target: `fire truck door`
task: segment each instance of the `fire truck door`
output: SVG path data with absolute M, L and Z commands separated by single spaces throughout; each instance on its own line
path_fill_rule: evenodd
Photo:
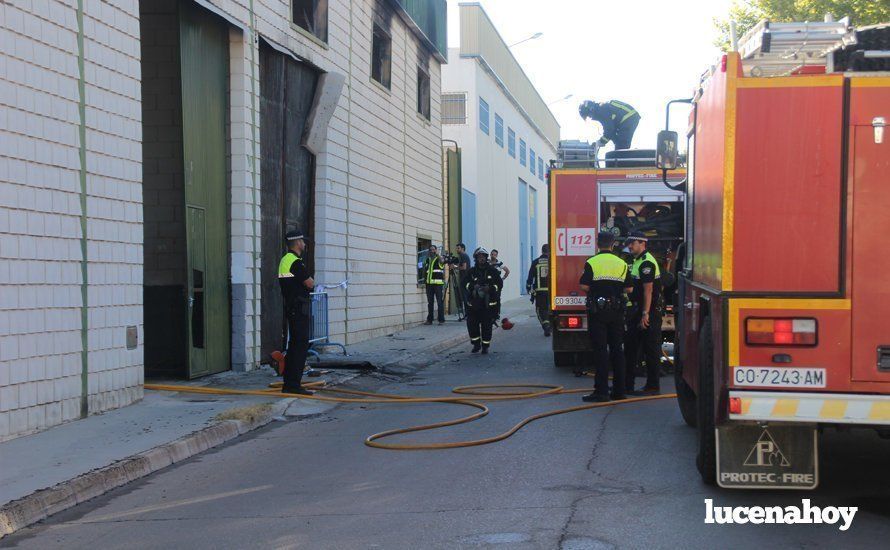
M 852 225 L 852 379 L 859 381 L 890 381 L 890 286 L 887 281 L 890 270 L 890 255 L 887 250 L 887 235 L 890 231 L 890 180 L 886 177 L 890 172 L 890 135 L 875 121 L 875 125 L 858 125 L 853 128 L 853 154 L 850 168 L 852 191 L 852 211 L 850 217 Z

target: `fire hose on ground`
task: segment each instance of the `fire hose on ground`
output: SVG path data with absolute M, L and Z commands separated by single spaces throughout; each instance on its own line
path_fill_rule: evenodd
M 438 403 L 464 406 L 478 409 L 474 414 L 456 419 L 410 427 L 387 430 L 370 435 L 365 440 L 366 446 L 391 450 L 437 450 L 469 447 L 489 444 L 505 440 L 529 424 L 541 419 L 580 411 L 671 398 L 677 394 L 667 394 L 630 398 L 597 403 L 589 403 L 542 412 L 525 418 L 503 433 L 484 438 L 452 442 L 407 444 L 385 443 L 380 440 L 398 435 L 433 430 L 472 422 L 489 414 L 490 410 L 483 402 L 533 399 L 556 395 L 588 393 L 592 388 L 566 388 L 558 385 L 513 383 L 458 386 L 451 391 L 458 396 L 434 397 L 416 397 L 384 393 L 370 392 L 325 386 L 325 381 L 306 383 L 304 387 L 320 392 L 334 393 L 357 397 L 338 397 L 315 395 L 300 395 L 284 394 L 280 392 L 280 382 L 271 384 L 270 389 L 252 390 L 203 387 L 197 386 L 158 384 L 145 384 L 145 389 L 149 390 L 221 395 L 252 395 L 274 398 L 296 398 L 335 403 L 368 404 L 434 404 Z

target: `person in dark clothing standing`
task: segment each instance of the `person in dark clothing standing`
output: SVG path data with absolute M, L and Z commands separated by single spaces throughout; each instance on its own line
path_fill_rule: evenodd
M 466 245 L 463 243 L 459 243 L 456 247 L 458 259 L 459 285 L 461 292 L 461 298 L 466 307 L 467 298 L 466 289 L 467 276 L 472 266 L 470 257 L 466 252 Z
M 279 282 L 284 299 L 289 334 L 282 392 L 291 394 L 312 395 L 312 392 L 301 387 L 301 381 L 310 344 L 311 322 L 311 292 L 316 285 L 302 257 L 306 249 L 308 240 L 302 232 L 289 231 L 286 235 L 287 252 L 280 261 L 278 273 Z
M 480 351 L 487 355 L 491 342 L 494 317 L 500 302 L 500 293 L 503 285 L 500 275 L 488 262 L 488 251 L 482 247 L 478 247 L 474 253 L 475 266 L 468 271 L 466 287 L 467 293 L 467 326 L 472 346 L 472 354 Z
M 545 337 L 551 336 L 549 297 L 549 244 L 543 244 L 541 251 L 541 256 L 533 260 L 527 276 L 526 285 L 526 290 L 531 296 L 531 301 L 535 304 L 536 314 L 544 332 Z
M 625 370 L 623 349 L 625 306 L 624 289 L 629 283 L 629 272 L 627 263 L 611 251 L 615 236 L 609 232 L 600 232 L 597 237 L 598 253 L 586 261 L 579 287 L 587 293 L 588 327 L 595 363 L 595 390 L 582 398 L 586 402 L 605 402 L 611 399 L 625 399 Z M 609 391 L 608 376 L 610 364 L 613 372 L 613 381 L 611 397 Z
M 631 269 L 632 289 L 631 300 L 631 311 L 628 317 L 627 332 L 625 336 L 626 391 L 635 395 L 654 395 L 660 392 L 659 368 L 662 355 L 661 348 L 661 327 L 662 321 L 661 306 L 661 272 L 657 261 L 647 249 L 648 238 L 641 232 L 635 231 L 628 236 L 627 242 L 634 259 Z M 635 372 L 639 359 L 639 353 L 641 346 L 646 365 L 647 378 L 644 387 L 638 391 L 634 391 Z
M 435 245 L 430 245 L 427 255 L 422 268 L 425 279 L 426 292 L 428 304 L 428 315 L 425 324 L 430 326 L 433 321 L 434 299 L 438 308 L 438 322 L 440 325 L 445 323 L 445 317 L 443 303 L 445 279 L 444 278 L 444 263 Z
M 614 142 L 615 149 L 630 149 L 632 139 L 641 117 L 633 107 L 623 102 L 614 100 L 604 103 L 599 103 L 587 100 L 582 103 L 579 108 L 579 114 L 585 120 L 590 118 L 600 123 L 603 129 L 603 134 L 598 143 L 601 148 L 610 141 Z

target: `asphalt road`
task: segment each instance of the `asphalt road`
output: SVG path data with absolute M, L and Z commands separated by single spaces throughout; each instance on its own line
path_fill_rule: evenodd
M 281 422 L 86 503 L 3 540 L 0 545 L 27 548 L 386 548 L 669 548 L 879 547 L 890 539 L 890 443 L 870 432 L 828 433 L 821 439 L 822 486 L 812 493 L 728 491 L 703 486 L 694 465 L 694 431 L 684 425 L 673 399 L 573 413 L 536 422 L 506 441 L 486 446 L 444 451 L 396 452 L 365 447 L 363 438 L 381 430 L 454 418 L 470 411 L 451 405 L 344 405 L 318 416 Z M 408 379 L 384 382 L 366 376 L 360 384 L 394 393 L 443 396 L 456 384 L 536 382 L 578 387 L 592 383 L 553 367 L 548 343 L 528 316 L 510 332 L 496 331 L 491 356 L 471 356 L 463 345 Z M 851 528 L 846 533 L 831 525 L 705 525 L 705 498 L 720 506 L 799 506 L 802 498 L 812 498 L 814 505 L 860 507 Z M 401 437 L 399 441 L 437 441 L 479 438 L 501 432 L 529 414 L 581 403 L 577 394 L 493 404 L 490 416 L 471 424 Z

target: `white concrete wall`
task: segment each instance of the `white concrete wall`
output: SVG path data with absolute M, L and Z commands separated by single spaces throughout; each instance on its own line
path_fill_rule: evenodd
M 138 3 L 133 0 L 86 2 L 83 17 L 84 49 L 79 48 L 76 3 L 45 0 L 38 2 L 0 2 L 0 441 L 80 417 L 84 404 L 91 414 L 128 404 L 142 397 L 142 346 L 126 349 L 126 327 L 142 325 L 142 289 L 141 131 Z M 78 54 L 83 54 L 84 72 L 83 116 L 80 107 Z M 87 260 L 86 304 L 82 299 L 82 265 Z M 81 197 L 81 175 L 86 181 L 85 195 Z M 85 357 L 82 336 L 85 327 L 87 342 Z M 86 255 L 81 251 L 82 236 L 85 240 Z M 85 378 L 88 397 L 81 391 Z M 87 162 L 81 162 L 81 145 Z M 86 137 L 81 144 L 81 125 Z M 80 315 L 86 314 L 86 328 Z
M 440 63 L 424 50 L 423 55 L 428 57 L 431 83 L 431 121 L 427 121 L 416 112 L 417 58 L 423 47 L 398 16 L 392 19 L 392 79 L 390 91 L 370 79 L 371 40 L 375 0 L 330 0 L 327 48 L 307 38 L 289 25 L 289 0 L 256 0 L 256 31 L 324 70 L 347 75 L 346 85 L 328 131 L 328 140 L 317 160 L 316 185 L 316 282 L 333 283 L 349 278 L 349 289 L 331 291 L 330 314 L 332 341 L 351 343 L 386 334 L 421 321 L 425 305 L 421 290 L 416 287 L 416 240 L 418 236 L 442 242 L 443 194 L 440 109 Z M 248 0 L 212 0 L 225 10 L 243 19 Z
M 0 3 L 0 441 L 79 417 L 84 404 L 89 414 L 128 404 L 143 397 L 142 297 L 143 257 L 142 142 L 139 4 L 137 0 L 85 1 L 83 50 L 79 49 L 76 3 L 46 0 L 32 2 L 10 0 Z M 229 150 L 231 195 L 232 367 L 244 371 L 259 364 L 260 266 L 258 33 L 324 70 L 347 74 L 346 86 L 329 129 L 327 142 L 317 160 L 316 205 L 316 281 L 330 283 L 349 278 L 350 289 L 331 292 L 331 339 L 350 344 L 422 321 L 422 294 L 415 284 L 416 237 L 443 240 L 440 105 L 440 66 L 398 17 L 392 18 L 392 86 L 388 91 L 370 80 L 370 54 L 374 0 L 330 0 L 328 44 L 318 43 L 290 25 L 289 0 L 209 0 L 218 10 L 242 23 L 230 31 L 230 131 Z M 416 112 L 417 56 L 428 57 L 433 109 L 429 122 Z M 84 58 L 84 114 L 79 110 L 79 52 Z M 125 338 L 127 326 L 138 327 L 139 346 L 128 351 Z M 81 299 L 83 265 L 87 265 L 86 304 Z M 85 165 L 81 165 L 81 125 L 85 133 Z M 81 252 L 81 221 L 85 222 L 86 255 Z M 86 180 L 85 209 L 81 207 L 81 174 Z M 87 339 L 86 355 L 82 358 L 81 336 Z
M 520 269 L 519 232 L 519 179 L 537 191 L 537 257 L 541 245 L 547 242 L 547 200 L 546 167 L 551 159 L 556 158 L 556 150 L 534 130 L 488 72 L 474 58 L 460 58 L 459 49 L 449 50 L 449 63 L 443 67 L 443 93 L 467 92 L 467 125 L 443 125 L 443 138 L 458 141 L 462 152 L 462 187 L 477 195 L 477 239 L 479 245 L 500 250 L 500 258 L 513 272 L 505 285 L 503 297 L 507 299 L 518 297 L 527 274 Z M 534 149 L 536 157 L 543 152 L 545 166 L 545 181 L 539 179 L 536 165 L 534 177 L 527 166 L 522 166 L 519 161 L 519 139 L 526 140 L 526 160 L 528 160 L 528 148 Z M 489 135 L 484 134 L 479 126 L 479 96 L 489 104 Z M 504 146 L 495 143 L 495 112 L 504 118 Z M 516 131 L 516 158 L 508 155 L 508 127 Z

